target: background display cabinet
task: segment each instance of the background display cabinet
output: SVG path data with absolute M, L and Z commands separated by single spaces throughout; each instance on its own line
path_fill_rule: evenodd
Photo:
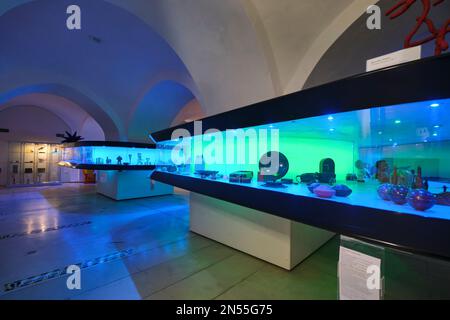
M 6 185 L 11 187 L 16 186 L 27 186 L 50 185 L 59 184 L 61 180 L 61 169 L 58 165 L 61 158 L 62 150 L 61 145 L 53 144 L 42 144 L 23 142 L 7 142 L 4 157 L 8 162 L 0 165 L 5 170 L 0 170 L 0 185 Z
M 64 145 L 62 161 L 58 165 L 75 169 L 97 170 L 97 192 L 116 200 L 122 200 L 145 197 L 165 195 L 173 193 L 173 187 L 159 182 L 150 180 L 150 175 L 157 167 L 161 170 L 170 171 L 173 166 L 170 161 L 170 154 L 169 150 L 157 149 L 151 144 L 122 142 L 100 141 L 85 141 Z
M 290 256 L 307 246 L 305 253 L 290 264 L 297 263 L 329 237 L 332 232 L 407 251 L 444 259 L 450 259 L 450 82 L 445 80 L 450 71 L 450 55 L 444 55 L 363 74 L 207 118 L 200 122 L 187 124 L 154 133 L 159 148 L 171 151 L 176 170 L 172 172 L 155 171 L 153 179 L 192 191 L 191 200 L 191 229 L 195 231 L 262 258 L 261 251 L 267 251 L 274 239 L 259 239 L 261 232 L 278 232 L 276 222 L 271 229 L 267 215 L 301 224 L 300 228 L 289 225 L 281 234 L 290 234 Z M 243 244 L 248 235 L 252 235 L 251 244 Z M 236 211 L 234 205 L 244 209 Z M 305 225 L 315 229 L 306 230 Z

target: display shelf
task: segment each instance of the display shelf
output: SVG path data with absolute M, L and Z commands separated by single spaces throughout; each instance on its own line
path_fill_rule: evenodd
M 254 180 L 250 183 L 234 183 L 223 179 L 205 179 L 208 181 L 250 188 L 260 190 L 273 191 L 295 196 L 318 199 L 330 202 L 336 202 L 348 205 L 365 207 L 369 208 L 373 208 L 384 211 L 390 211 L 396 214 L 407 214 L 430 218 L 450 220 L 450 207 L 440 205 L 436 205 L 428 211 L 422 212 L 416 210 L 407 204 L 402 205 L 398 205 L 390 201 L 383 201 L 375 191 L 379 183 L 375 181 L 365 183 L 337 181 L 337 184 L 347 184 L 352 190 L 352 194 L 348 197 L 342 197 L 334 196 L 331 198 L 320 198 L 309 191 L 306 184 L 294 184 L 284 185 L 284 188 L 273 188 L 264 186 L 265 182 L 258 182 Z M 175 174 L 178 176 L 200 180 L 204 180 L 197 175 L 187 174 Z
M 311 194 L 305 185 L 291 185 L 283 189 L 277 189 L 262 187 L 261 183 L 243 184 L 230 183 L 222 180 L 203 179 L 189 174 L 178 174 L 156 171 L 152 175 L 152 179 L 184 189 L 288 219 L 368 241 L 372 241 L 412 252 L 443 257 L 450 260 L 450 207 L 436 205 L 429 211 L 422 213 L 416 211 L 407 205 L 400 206 L 380 200 L 370 185 L 354 185 L 354 194 L 348 198 L 334 197 L 330 199 L 319 198 Z

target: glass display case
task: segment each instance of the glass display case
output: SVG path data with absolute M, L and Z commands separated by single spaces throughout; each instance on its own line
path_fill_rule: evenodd
M 153 133 L 158 148 L 169 150 L 177 170 L 173 172 L 155 171 L 153 179 L 214 198 L 356 238 L 385 244 L 411 251 L 450 258 L 450 126 L 450 83 L 442 80 L 450 69 L 450 55 L 426 59 L 355 76 L 220 114 L 195 122 Z
M 450 99 L 421 102 L 353 111 L 271 124 L 177 139 L 159 143 L 158 148 L 171 151 L 172 159 L 178 166 L 174 173 L 201 179 L 206 179 L 224 183 L 240 184 L 250 188 L 265 189 L 307 197 L 315 197 L 348 204 L 389 210 L 411 214 L 450 219 L 450 174 Z M 271 161 L 279 164 L 271 168 Z
M 106 142 L 84 141 L 64 146 L 62 160 L 59 165 L 79 169 L 102 170 L 151 170 L 158 166 L 162 169 L 169 170 L 172 166 L 169 150 L 155 149 L 155 146 L 150 144 L 119 142 Z

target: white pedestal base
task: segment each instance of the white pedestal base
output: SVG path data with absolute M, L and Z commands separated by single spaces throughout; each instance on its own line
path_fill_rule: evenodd
M 173 186 L 150 180 L 150 171 L 98 171 L 97 176 L 97 192 L 101 194 L 116 200 L 124 200 L 156 196 L 173 194 Z
M 194 232 L 239 250 L 288 270 L 292 269 L 335 235 L 333 233 L 320 229 L 255 210 L 191 192 L 190 197 L 190 229 Z

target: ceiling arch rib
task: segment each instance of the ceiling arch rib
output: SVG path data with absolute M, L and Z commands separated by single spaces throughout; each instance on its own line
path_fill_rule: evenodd
M 69 125 L 61 118 L 47 109 L 31 105 L 15 105 L 14 107 L 2 109 L 0 111 L 0 127 L 9 129 L 10 131 L 1 135 L 0 137 L 0 141 L 25 142 L 50 143 L 58 143 L 62 140 L 55 135 L 66 131 L 70 131 Z
M 100 46 L 107 46 L 101 55 L 90 55 L 96 64 L 89 66 L 101 71 L 106 69 L 101 60 L 110 65 L 117 65 L 117 73 L 104 75 L 104 81 L 110 88 L 91 88 L 99 95 L 106 98 L 120 121 L 130 118 L 134 111 L 124 116 L 123 110 L 136 107 L 149 88 L 148 83 L 157 81 L 150 78 L 159 72 L 145 63 L 145 57 L 164 56 L 155 51 L 146 49 L 146 45 L 159 37 L 172 52 L 167 58 L 159 61 L 161 66 L 176 73 L 186 66 L 182 72 L 187 75 L 185 85 L 193 91 L 194 87 L 198 89 L 195 93 L 205 111 L 205 115 L 210 115 L 301 89 L 306 79 L 322 55 L 356 18 L 363 14 L 366 6 L 377 1 L 363 0 L 318 0 L 313 3 L 294 0 L 229 0 L 154 0 L 150 3 L 146 0 L 111 0 L 93 1 L 79 0 L 83 13 L 83 32 L 97 35 L 104 40 Z M 11 9 L 18 5 L 39 5 L 43 10 L 51 5 L 52 11 L 58 10 L 52 0 L 7 0 L 0 3 L 0 13 Z M 177 69 L 167 63 L 172 54 L 177 57 L 182 67 Z M 127 52 L 125 47 L 132 47 L 134 43 L 139 44 L 134 53 Z M 63 9 L 71 1 L 61 0 L 56 3 Z M 86 47 L 82 40 L 75 37 L 72 42 Z M 139 66 L 147 71 L 140 74 L 132 71 Z M 90 54 L 91 47 L 87 44 L 85 55 Z M 110 44 L 119 43 L 121 38 L 124 46 Z M 126 57 L 128 62 L 123 64 L 121 58 Z M 76 70 L 67 73 L 75 77 Z M 81 62 L 80 70 L 86 71 Z M 91 28 L 93 22 L 96 17 L 95 27 Z M 56 37 L 51 31 L 49 38 Z M 129 126 L 123 123 L 124 131 Z M 143 32 L 143 24 L 148 32 Z M 125 81 L 120 82 L 121 74 Z
M 65 98 L 51 94 L 43 93 L 31 93 L 24 95 L 18 96 L 1 105 L 0 103 L 0 112 L 9 108 L 13 108 L 17 106 L 36 106 L 51 112 L 60 118 L 67 124 L 72 131 L 80 130 L 83 124 L 89 116 L 81 107 L 66 98 Z
M 66 86 L 57 84 L 41 84 L 27 86 L 14 89 L 0 95 L 0 110 L 17 105 L 25 103 L 29 105 L 35 105 L 39 101 L 41 102 L 39 106 L 45 108 L 50 111 L 59 116 L 68 123 L 70 127 L 76 127 L 86 120 L 86 116 L 88 115 L 97 121 L 108 139 L 116 140 L 123 136 L 119 128 L 115 123 L 103 110 L 103 108 L 94 101 L 76 90 Z M 65 105 L 68 108 L 60 108 Z
M 151 132 L 161 130 L 170 127 L 173 121 L 184 107 L 196 97 L 193 94 L 188 88 L 177 82 L 168 80 L 159 82 L 150 89 L 140 102 L 133 115 L 130 121 L 128 129 L 128 136 L 134 141 L 148 141 L 148 136 Z
M 0 93 L 5 95 L 19 88 L 31 88 L 36 83 L 51 83 L 65 88 L 59 88 L 55 94 L 72 99 L 73 92 L 67 92 L 71 88 L 84 96 L 87 101 L 78 104 L 87 110 L 90 115 L 100 123 L 109 139 L 120 140 L 127 140 L 127 130 L 130 114 L 148 89 L 149 83 L 155 83 L 163 79 L 174 79 L 190 89 L 200 99 L 201 95 L 184 64 L 168 44 L 146 24 L 129 12 L 106 1 L 96 1 L 82 0 L 78 1 L 83 13 L 83 29 L 79 32 L 71 32 L 66 29 L 62 19 L 54 12 L 62 12 L 65 18 L 65 7 L 73 2 L 66 0 L 56 1 L 49 0 L 19 1 L 22 5 L 7 12 L 0 17 L 0 30 L 10 30 L 0 34 L 0 41 L 10 45 L 0 48 L 0 67 L 3 71 L 0 75 Z M 91 39 L 93 35 L 100 40 L 94 43 Z M 25 22 L 17 27 L 17 20 Z M 0 8 L 6 8 L 2 1 Z M 48 36 L 42 39 L 42 33 Z M 21 37 L 26 34 L 26 38 Z
M 269 68 L 260 43 L 254 31 L 253 26 L 241 1 L 235 0 L 226 1 L 220 0 L 153 0 L 150 8 L 148 0 L 132 0 L 128 1 L 114 0 L 105 0 L 133 13 L 165 39 L 183 61 L 196 84 L 201 96 L 201 103 L 207 115 L 211 115 L 270 98 L 276 95 L 272 81 Z

